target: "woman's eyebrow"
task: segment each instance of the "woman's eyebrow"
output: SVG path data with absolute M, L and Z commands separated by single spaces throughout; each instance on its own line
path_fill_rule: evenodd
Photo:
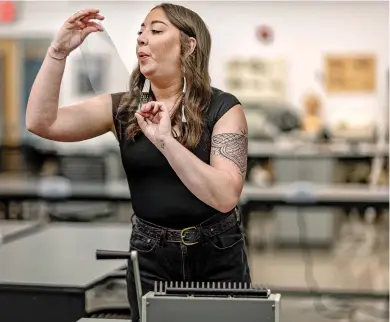
M 153 20 L 151 23 L 151 25 L 158 23 L 163 23 L 161 24 L 168 25 L 166 23 L 160 20 Z M 141 27 L 145 27 L 145 23 L 143 23 L 142 22 Z

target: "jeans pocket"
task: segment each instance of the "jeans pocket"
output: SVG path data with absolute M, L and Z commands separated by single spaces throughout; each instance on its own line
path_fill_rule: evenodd
M 148 253 L 153 251 L 157 245 L 157 240 L 156 240 L 136 231 L 132 231 L 132 232 L 130 240 L 130 250 L 136 250 L 139 252 L 144 253 Z
M 239 244 L 243 243 L 244 239 L 244 236 L 241 230 L 238 226 L 234 226 L 234 227 L 218 235 L 209 238 L 209 242 L 212 247 L 217 250 L 225 250 L 230 249 Z

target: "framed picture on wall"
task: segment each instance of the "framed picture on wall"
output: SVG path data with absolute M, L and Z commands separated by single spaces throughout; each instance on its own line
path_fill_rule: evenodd
M 373 54 L 354 54 L 350 55 L 344 54 L 346 55 L 325 55 L 326 90 L 330 93 L 343 93 L 374 92 L 376 89 L 376 56 Z
M 91 95 L 96 93 L 100 93 L 104 91 L 106 87 L 107 75 L 108 61 L 104 55 L 97 55 L 89 54 L 78 57 L 75 63 L 75 83 L 74 81 L 76 94 L 80 96 Z
M 226 82 L 227 90 L 246 102 L 251 102 L 255 103 L 264 102 L 282 102 L 285 100 L 286 90 L 286 64 L 284 58 L 275 58 L 271 59 L 255 57 L 257 58 L 235 59 L 229 60 L 226 65 Z

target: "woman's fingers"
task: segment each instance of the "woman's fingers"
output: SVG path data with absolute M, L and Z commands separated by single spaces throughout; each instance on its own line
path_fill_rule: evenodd
M 152 112 L 154 115 L 158 113 L 160 109 L 160 104 L 156 103 L 158 102 L 153 102 L 153 107 Z
M 169 112 L 164 103 L 162 102 L 158 102 L 152 101 L 143 105 L 139 113 L 149 120 L 153 123 L 156 124 L 160 123 L 160 120 L 163 118 L 164 114 L 167 114 L 166 117 L 169 117 Z
M 164 105 L 165 104 L 161 102 L 151 101 L 142 106 L 141 111 L 144 112 L 150 113 L 154 115 L 159 113 L 162 109 Z
M 141 115 L 143 117 L 151 120 L 153 118 L 153 114 L 146 112 L 145 112 L 141 110 L 142 111 L 137 111 L 137 113 Z
M 102 25 L 98 23 L 94 22 L 90 22 L 89 24 L 88 22 L 88 26 L 92 26 L 97 27 L 95 28 L 99 31 L 103 31 L 104 29 Z
M 76 13 L 71 16 L 68 20 L 68 22 L 73 23 L 87 16 L 97 16 L 99 12 L 99 9 L 95 9 L 91 8 L 92 9 L 86 9 L 77 11 Z
M 80 19 L 80 21 L 81 21 L 86 24 L 92 20 L 104 20 L 104 16 L 100 15 L 89 15 L 85 17 Z
M 161 118 L 160 117 L 158 114 L 156 115 L 154 115 L 152 121 L 153 123 L 158 124 L 159 123 Z
M 84 22 L 80 21 L 76 21 L 74 24 L 76 30 L 83 30 L 86 26 L 86 24 Z
M 150 121 L 153 123 L 158 124 L 159 122 L 159 118 L 158 114 L 154 115 L 152 113 L 144 112 L 142 110 L 140 111 L 135 112 L 141 115 L 141 116 Z
M 142 111 L 142 110 L 136 112 L 144 117 L 149 117 L 150 115 L 150 113 Z
M 98 13 L 99 9 L 85 9 L 87 10 L 83 10 L 76 13 L 70 18 L 69 23 L 72 23 L 77 30 L 81 30 L 88 29 L 82 32 L 85 36 L 92 32 L 97 31 L 102 31 L 103 27 L 95 22 L 90 20 L 104 20 L 104 16 Z
M 103 27 L 96 23 L 90 22 L 90 23 L 83 27 L 81 33 L 82 31 L 82 38 L 84 38 L 88 35 L 93 32 L 96 32 L 103 31 Z
M 150 101 L 152 102 L 148 102 L 144 104 L 143 105 L 141 108 L 141 112 L 146 113 L 151 113 L 152 107 L 153 109 L 152 104 L 154 102 Z
M 78 30 L 82 30 L 84 34 L 85 33 L 88 34 L 88 32 L 95 31 L 103 31 L 104 29 L 102 25 L 97 22 L 92 21 L 88 21 L 85 23 L 81 21 L 77 21 L 76 24 L 77 24 L 76 29 Z M 84 30 L 84 29 L 89 29 L 85 31 Z

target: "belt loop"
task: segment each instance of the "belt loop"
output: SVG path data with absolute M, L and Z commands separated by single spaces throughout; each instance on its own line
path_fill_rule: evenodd
M 166 239 L 167 231 L 167 229 L 161 229 L 161 232 L 159 240 L 160 247 L 162 247 Z
M 199 224 L 195 226 L 195 228 L 198 232 L 199 236 L 199 243 L 200 243 L 204 242 L 205 238 L 203 231 L 203 229 L 202 224 Z
M 135 226 L 135 220 L 133 219 L 137 219 L 134 217 L 136 216 L 134 212 L 131 216 L 130 220 L 133 227 Z
M 239 209 L 237 205 L 234 210 L 236 219 L 237 219 L 239 225 L 240 227 L 242 222 L 241 213 Z

